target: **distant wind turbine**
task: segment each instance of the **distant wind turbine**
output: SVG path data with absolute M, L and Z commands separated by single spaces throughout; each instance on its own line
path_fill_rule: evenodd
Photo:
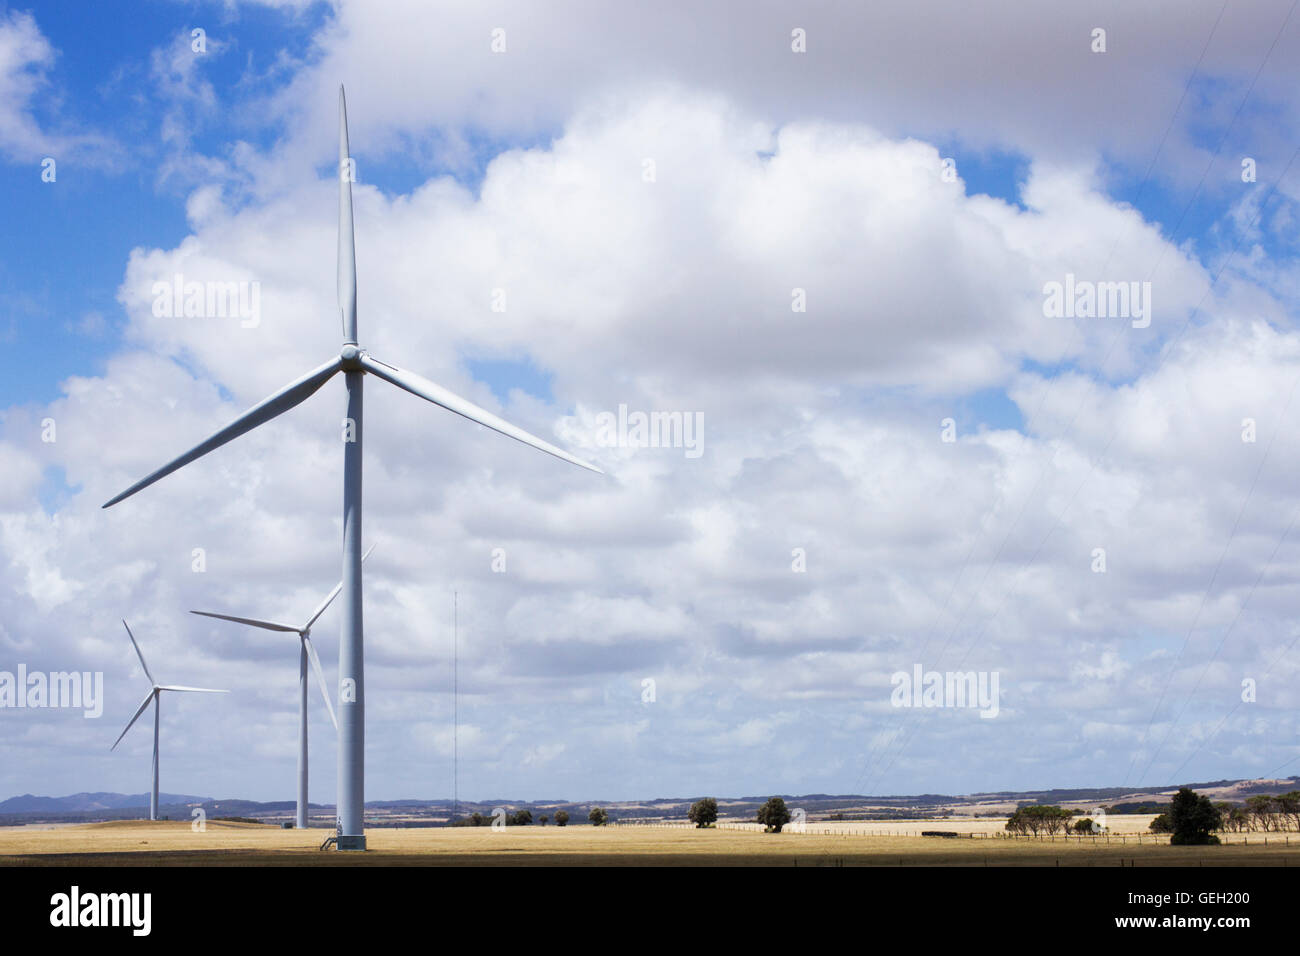
M 343 586 L 341 581 L 331 591 L 302 626 L 298 626 L 209 612 L 193 610 L 193 614 L 235 622 L 274 631 L 296 633 L 300 640 L 299 697 L 299 747 L 296 828 L 306 828 L 308 824 L 308 726 L 307 710 L 308 690 L 308 664 L 309 660 L 333 725 L 337 731 L 338 725 L 319 658 L 310 638 L 311 627 L 341 591 Z M 373 544 L 360 559 L 364 561 L 374 549 Z
M 154 706 L 154 724 L 152 770 L 152 784 L 150 808 L 150 820 L 157 820 L 157 814 L 159 794 L 159 723 L 160 697 L 162 691 L 217 693 L 226 693 L 230 691 L 175 685 L 159 685 L 152 675 L 130 628 L 123 619 L 126 630 L 147 677 L 153 687 L 110 750 L 114 750 L 139 717 L 152 702 Z
M 368 373 L 459 415 L 561 459 L 597 473 L 602 470 L 533 435 L 424 378 L 374 358 L 358 346 L 355 249 L 351 185 L 351 170 L 344 90 L 339 88 L 339 206 L 337 292 L 344 339 L 340 354 L 271 395 L 218 432 L 105 503 L 106 509 L 193 461 L 305 401 L 337 373 L 343 371 L 347 394 L 347 431 L 344 442 L 342 631 L 339 652 L 339 765 L 337 847 L 341 850 L 364 850 L 364 656 L 361 559 L 362 509 L 363 382 Z

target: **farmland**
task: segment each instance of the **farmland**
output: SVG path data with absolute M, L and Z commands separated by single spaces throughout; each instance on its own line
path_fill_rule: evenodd
M 805 832 L 766 833 L 744 824 L 703 830 L 679 826 L 548 827 L 375 829 L 367 831 L 369 850 L 362 855 L 318 851 L 328 829 L 288 830 L 270 826 L 209 821 L 205 830 L 195 832 L 187 822 L 126 821 L 46 828 L 15 828 L 0 831 L 0 866 L 304 866 L 547 865 L 1040 866 L 1100 867 L 1145 866 L 1300 866 L 1300 834 L 1260 834 L 1231 835 L 1221 847 L 1174 847 L 1145 833 L 1138 844 L 1138 831 L 1148 818 L 1134 818 L 1124 833 L 1114 832 L 1109 839 L 1009 839 L 999 836 L 989 820 L 945 821 L 945 828 L 964 834 L 954 839 L 911 835 L 934 826 L 933 821 L 888 821 L 865 833 L 863 824 L 815 824 Z

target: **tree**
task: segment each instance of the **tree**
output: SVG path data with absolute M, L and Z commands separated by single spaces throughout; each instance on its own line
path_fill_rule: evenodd
M 540 825 L 545 826 L 548 821 L 548 817 L 545 813 L 539 816 L 538 821 Z
M 1249 816 L 1243 808 L 1239 805 L 1228 802 L 1214 802 L 1214 808 L 1219 811 L 1221 819 L 1221 825 L 1220 829 L 1226 832 L 1241 832 L 1249 824 Z
M 509 824 L 518 826 L 531 825 L 532 821 L 532 815 L 530 811 L 526 809 L 521 809 L 508 819 Z
M 590 823 L 594 826 L 601 826 L 606 824 L 608 818 L 605 810 L 599 807 L 593 807 L 590 811 L 588 817 Z
M 570 818 L 568 812 L 563 810 L 557 810 L 554 815 L 554 822 L 556 826 L 562 827 L 566 825 Z
M 757 812 L 757 822 L 763 824 L 766 832 L 780 833 L 784 825 L 790 822 L 791 817 L 782 797 L 772 797 Z
M 470 817 L 473 826 L 482 826 L 484 822 L 484 818 L 482 814 L 478 812 L 473 812 Z
M 1277 796 L 1274 800 L 1274 806 L 1278 815 L 1288 821 L 1288 828 L 1300 829 L 1300 790 Z
M 697 828 L 709 827 L 716 823 L 718 816 L 717 802 L 715 798 L 707 797 L 693 803 L 688 813 L 688 821 L 695 823 Z
M 1071 812 L 1058 806 L 1039 806 L 1032 808 L 1038 816 L 1041 822 L 1041 827 L 1044 832 L 1050 835 L 1066 831 L 1069 825 Z
M 1065 831 L 1069 825 L 1071 812 L 1055 805 L 1027 805 L 1018 808 L 1010 817 L 1005 827 L 1009 831 L 1023 835 L 1028 834 L 1036 837 Z
M 1206 796 L 1197 794 L 1185 786 L 1176 793 L 1170 804 L 1169 818 L 1173 833 L 1171 840 L 1171 845 L 1211 845 L 1220 843 L 1219 838 L 1212 833 L 1222 826 L 1221 814 Z
M 1276 805 L 1274 797 L 1267 795 L 1255 795 L 1246 799 L 1246 808 L 1256 828 L 1266 830 L 1275 829 L 1276 813 Z
M 1149 824 L 1149 830 L 1154 833 L 1172 833 L 1172 825 L 1168 813 L 1162 813 L 1155 817 Z
M 1084 817 L 1073 822 L 1071 829 L 1078 834 L 1089 834 L 1092 832 L 1093 822 L 1092 818 Z

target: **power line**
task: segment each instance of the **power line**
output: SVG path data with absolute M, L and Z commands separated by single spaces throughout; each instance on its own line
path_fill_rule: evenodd
M 1215 657 L 1235 627 L 1265 575 L 1272 566 L 1278 552 L 1295 525 L 1300 513 L 1300 507 L 1293 511 L 1291 520 L 1275 545 L 1268 562 L 1258 575 L 1254 584 L 1224 634 L 1215 653 Z M 1171 780 L 1176 780 L 1193 758 L 1199 754 L 1216 736 L 1229 719 L 1233 716 L 1245 700 L 1239 699 L 1208 736 L 1188 755 L 1171 776 Z M 1273 669 L 1290 651 L 1300 639 L 1300 631 L 1273 661 L 1262 675 L 1261 682 L 1269 676 Z
M 947 636 L 939 653 L 938 660 L 942 660 L 967 614 L 982 591 L 988 578 L 1024 514 L 1030 502 L 1034 497 L 1039 487 L 1060 451 L 1059 443 L 1054 449 L 1050 458 L 1043 467 L 1029 493 L 1026 497 L 1007 532 L 979 583 L 971 594 L 967 603 L 960 613 L 955 615 L 952 627 Z M 1161 153 L 1181 111 L 1196 78 L 1213 39 L 1221 23 L 1229 1 L 1225 0 L 1211 28 L 1196 62 L 1190 74 L 1174 111 L 1160 139 L 1148 165 L 1134 201 L 1138 200 L 1146 189 Z M 954 613 L 951 607 L 952 600 L 978 543 L 982 540 L 987 531 L 987 525 L 986 530 L 973 538 L 970 549 L 962 563 L 953 583 L 943 607 L 944 611 L 950 614 Z M 1038 406 L 1032 418 L 1036 418 L 1046 405 L 1047 398 L 1055 383 L 1054 379 L 1043 391 L 1039 399 Z M 1112 341 L 1102 361 L 1103 368 L 1124 332 L 1122 328 Z M 913 734 L 906 734 L 908 738 L 890 763 L 890 768 L 897 758 L 907 747 L 916 731 L 916 725 L 912 725 Z M 1118 245 L 1120 237 L 1117 233 L 1105 263 L 1108 265 Z M 1078 415 L 1083 406 L 1082 402 L 1066 426 L 1067 433 L 1071 430 Z M 921 656 L 923 660 L 929 650 L 933 636 L 933 632 L 926 640 Z M 1263 67 L 1263 63 L 1251 84 L 1252 91 Z M 1277 42 L 1276 36 L 1274 42 L 1264 60 L 1265 64 Z M 1278 34 L 1278 38 L 1291 16 L 1290 11 Z M 890 745 L 905 733 L 899 733 L 889 740 Z M 869 756 L 867 763 L 869 768 L 874 758 L 874 752 L 876 748 L 873 748 L 873 755 Z M 861 781 L 870 771 L 866 768 L 859 779 L 859 786 Z M 1198 193 L 1205 177 L 1203 173 L 1202 182 L 1197 188 Z M 1223 146 L 1223 140 L 1219 145 L 1220 152 Z M 963 656 L 963 661 L 970 651 L 968 647 L 967 654 Z M 1236 113 L 1240 114 L 1241 106 Z M 1232 122 L 1236 123 L 1236 115 Z M 990 513 L 996 505 L 989 509 Z M 1291 9 L 1294 10 L 1295 1 Z M 1217 158 L 1218 150 L 1214 156 Z M 1249 90 L 1246 97 L 1249 98 Z
M 1228 541 L 1211 578 L 1201 602 L 1186 635 L 1177 657 L 1172 665 L 1164 686 L 1141 737 L 1138 744 L 1139 748 L 1146 743 L 1157 714 L 1168 692 L 1175 674 L 1187 651 L 1192 634 L 1218 573 L 1228 547 L 1236 533 L 1241 516 L 1239 511 L 1237 521 L 1234 525 Z M 1216 284 L 1229 263 L 1236 255 L 1249 231 L 1262 219 L 1264 211 L 1268 204 L 1300 154 L 1300 146 L 1293 153 L 1285 168 L 1273 184 L 1268 193 L 1260 203 L 1259 209 L 1255 216 L 1239 238 L 1229 255 L 1220 268 L 1193 314 L 1198 311 Z M 1129 769 L 1124 778 L 1125 785 L 1136 768 L 1139 757 L 1140 751 L 1135 749 Z M 1251 488 L 1241 506 L 1243 513 L 1256 484 L 1252 483 Z M 1190 323 L 1190 316 L 1174 341 L 1176 343 Z M 1172 354 L 1172 342 L 1165 356 Z M 1254 480 L 1258 481 L 1258 469 Z M 1260 468 L 1262 469 L 1264 461 L 1261 461 Z M 1163 367 L 1163 359 L 1160 366 Z
M 1200 312 L 1225 271 L 1240 249 L 1246 235 L 1263 216 L 1264 211 L 1300 154 L 1298 147 L 1262 201 L 1255 216 L 1237 241 L 1229 255 L 1219 266 L 1201 299 L 1180 328 L 1177 334 L 1166 344 L 1160 361 L 1151 373 L 1153 378 L 1164 366 L 1166 361 L 1173 355 L 1175 346 L 1190 326 L 1193 319 Z M 1087 473 L 1066 502 L 1033 552 L 1020 566 L 1016 571 L 1017 576 L 1034 563 L 1048 540 L 1055 532 L 1072 506 L 1079 493 L 1090 479 L 1118 436 L 1118 432 L 1113 432 L 1099 455 L 1094 458 Z M 1177 658 L 1172 666 L 1159 700 L 1154 708 L 1139 744 L 1145 743 L 1160 707 L 1163 703 L 1174 675 L 1186 652 L 1196 620 L 1194 619 Z M 983 635 L 996 620 L 1011 596 L 1009 590 L 1003 594 L 993 613 L 977 631 L 963 654 L 958 667 L 964 666 L 966 660 Z M 919 724 L 915 724 L 912 733 L 908 735 L 902 746 L 881 774 L 886 773 L 909 746 L 912 740 L 919 731 Z M 1139 752 L 1135 750 L 1131 765 L 1124 778 L 1125 784 L 1131 776 L 1139 758 Z M 955 634 L 955 629 L 939 654 L 939 660 L 943 659 L 951 639 Z M 1251 489 L 1242 505 L 1243 511 L 1256 485 L 1252 484 Z M 1071 425 L 1077 416 L 1085 403 L 1081 402 L 1072 419 Z M 1212 577 L 1205 596 L 1202 600 L 1203 604 L 1214 581 Z M 1233 537 L 1237 531 L 1234 524 Z M 1215 577 L 1219 571 L 1216 565 Z M 1196 616 L 1199 620 L 1199 609 Z M 1233 540 L 1230 536 L 1228 544 Z M 1220 565 L 1223 559 L 1221 555 Z
M 1239 510 L 1227 542 L 1220 556 L 1192 623 L 1188 636 L 1188 641 L 1200 618 L 1231 545 L 1237 534 L 1248 505 L 1253 495 L 1276 439 L 1286 422 L 1286 415 L 1294 397 L 1296 388 L 1300 383 L 1299 376 L 1293 382 L 1285 404 L 1279 417 L 1279 423 L 1273 434 L 1257 467 L 1252 482 Z M 1231 625 L 1218 643 L 1213 654 L 1206 662 L 1199 677 L 1176 714 L 1170 722 L 1163 738 L 1152 754 L 1145 769 L 1137 779 L 1138 784 L 1148 775 L 1179 722 L 1202 684 L 1206 674 L 1222 649 L 1231 630 Z M 1265 572 L 1261 571 L 1260 579 Z

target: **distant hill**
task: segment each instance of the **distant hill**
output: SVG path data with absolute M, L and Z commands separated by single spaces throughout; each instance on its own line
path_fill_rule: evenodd
M 84 792 L 62 797 L 37 796 L 30 794 L 12 797 L 0 802 L 0 814 L 27 813 L 79 813 L 149 807 L 151 796 L 147 793 L 130 795 L 108 792 Z M 204 803 L 211 798 L 187 795 L 160 793 L 159 804 L 187 804 Z

